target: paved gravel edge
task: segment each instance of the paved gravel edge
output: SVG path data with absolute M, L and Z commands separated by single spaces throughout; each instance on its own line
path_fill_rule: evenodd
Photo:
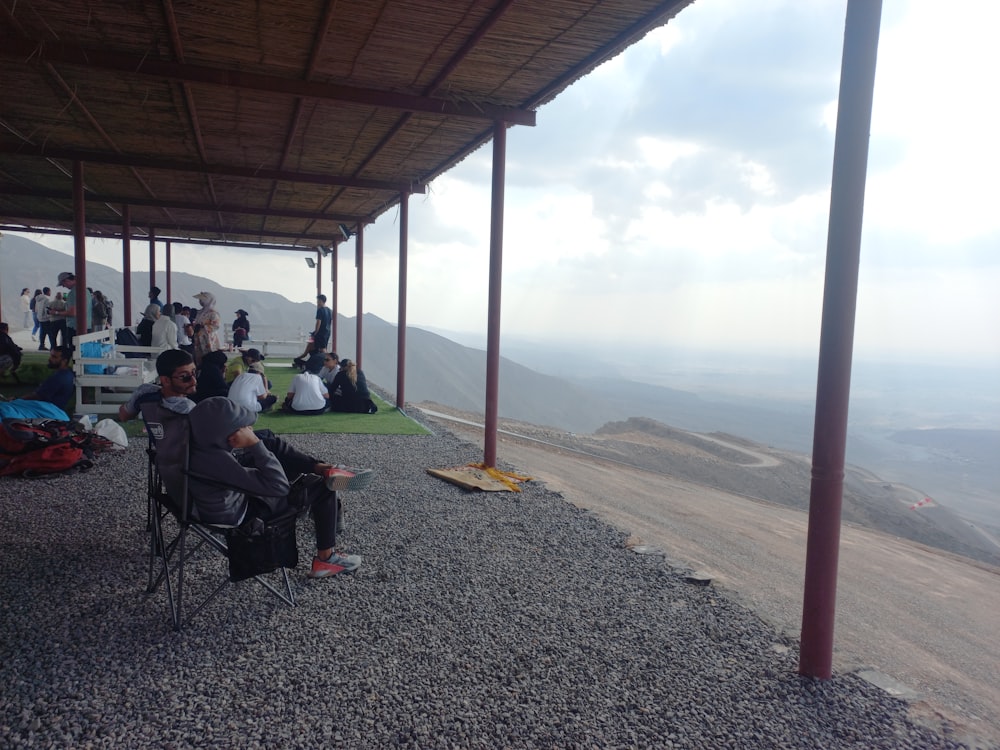
M 692 585 L 662 557 L 625 550 L 625 535 L 533 482 L 521 493 L 467 493 L 424 472 L 481 459 L 478 448 L 445 432 L 429 436 L 291 436 L 291 441 L 314 454 L 379 470 L 370 489 L 348 495 L 344 549 L 365 556 L 358 572 L 319 582 L 304 578 L 313 545 L 310 522 L 299 525 L 300 565 L 292 575 L 299 606 L 289 609 L 249 581 L 231 588 L 180 635 L 168 629 L 164 595 L 145 596 L 145 455 L 138 439 L 124 453 L 101 456 L 90 473 L 30 480 L 0 479 L 0 747 L 490 748 L 960 748 L 966 745 L 908 721 L 905 704 L 851 674 L 820 683 L 797 677 L 795 645 L 715 588 Z M 191 576 L 221 572 L 216 560 L 206 560 Z

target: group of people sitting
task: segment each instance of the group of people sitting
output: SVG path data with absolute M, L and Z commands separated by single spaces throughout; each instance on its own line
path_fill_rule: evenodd
M 328 411 L 358 413 L 376 413 L 377 407 L 373 401 L 363 372 L 349 359 L 338 360 L 335 353 L 316 352 L 306 363 L 305 369 L 293 378 L 280 407 L 285 412 L 308 415 L 317 415 Z M 223 351 L 210 352 L 202 358 L 197 384 L 191 399 L 197 402 L 216 396 L 224 396 L 254 412 L 268 412 L 277 404 L 278 396 L 272 393 L 273 384 L 268 378 L 263 365 L 266 358 L 258 349 L 251 348 L 244 351 L 241 357 L 232 359 Z

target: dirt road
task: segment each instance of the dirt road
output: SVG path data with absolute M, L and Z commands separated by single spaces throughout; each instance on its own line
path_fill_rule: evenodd
M 914 716 L 940 728 L 942 720 L 960 737 L 1000 744 L 1000 639 L 996 636 L 1000 609 L 1000 569 L 952 554 L 865 529 L 847 526 L 842 529 L 834 662 L 836 673 L 869 668 L 884 673 L 916 693 L 911 705 Z M 589 509 L 633 537 L 629 541 L 659 547 L 670 560 L 708 574 L 766 621 L 797 639 L 800 630 L 807 518 L 805 513 L 623 465 L 503 432 L 498 435 L 498 458 L 531 475 L 579 507 Z M 426 420 L 482 445 L 482 428 L 469 421 L 455 421 L 429 414 Z

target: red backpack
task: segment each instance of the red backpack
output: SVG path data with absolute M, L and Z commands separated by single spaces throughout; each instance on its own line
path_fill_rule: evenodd
M 6 418 L 0 424 L 0 476 L 13 475 L 32 477 L 76 469 L 81 471 L 93 467 L 92 457 L 99 451 L 110 446 L 110 441 L 103 437 L 87 431 L 78 422 L 44 419 L 28 419 Z

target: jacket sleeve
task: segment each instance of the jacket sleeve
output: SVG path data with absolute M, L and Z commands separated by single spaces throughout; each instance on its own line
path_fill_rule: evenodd
M 242 465 L 234 460 L 208 466 L 194 458 L 191 472 L 200 478 L 241 491 L 247 494 L 262 498 L 273 497 L 286 497 L 290 490 L 290 485 L 279 461 L 263 442 L 259 442 L 244 451 Z

